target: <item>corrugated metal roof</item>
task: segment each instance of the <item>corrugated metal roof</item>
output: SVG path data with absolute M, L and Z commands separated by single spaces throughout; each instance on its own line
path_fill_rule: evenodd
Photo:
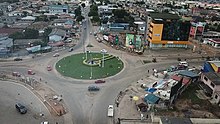
M 153 94 L 147 94 L 149 95 L 145 96 L 144 101 L 150 104 L 154 104 L 158 102 L 160 98 L 156 96 Z
M 206 72 L 208 73 L 203 73 L 205 76 L 215 84 L 218 85 L 220 85 L 220 73 L 212 72 Z
M 171 79 L 178 81 L 180 81 L 182 78 L 182 76 L 178 75 L 173 75 L 172 74 Z
M 156 19 L 180 19 L 180 18 L 177 14 L 163 13 L 159 13 L 151 12 L 150 15 L 151 18 Z
M 177 74 L 188 77 L 193 78 L 199 77 L 199 75 L 191 71 L 190 71 L 185 70 L 181 71 Z

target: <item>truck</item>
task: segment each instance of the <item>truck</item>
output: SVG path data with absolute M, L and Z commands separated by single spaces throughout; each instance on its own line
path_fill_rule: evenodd
M 113 117 L 114 111 L 113 105 L 109 105 L 108 108 L 108 114 L 107 112 L 108 117 Z

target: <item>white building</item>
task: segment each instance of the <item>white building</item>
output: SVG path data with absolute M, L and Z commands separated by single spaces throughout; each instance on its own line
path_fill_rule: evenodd
M 49 13 L 51 14 L 55 14 L 53 15 L 58 14 L 68 14 L 69 12 L 69 6 L 67 5 L 50 5 L 49 8 Z

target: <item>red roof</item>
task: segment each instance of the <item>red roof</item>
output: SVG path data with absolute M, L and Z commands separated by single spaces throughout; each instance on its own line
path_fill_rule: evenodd
M 8 35 L 12 34 L 16 32 L 20 32 L 24 29 L 14 28 L 0 28 L 0 34 L 8 34 Z
M 172 75 L 171 79 L 178 81 L 181 81 L 182 77 L 183 76 L 173 75 Z
M 182 81 L 182 84 L 186 85 L 190 82 L 190 78 L 184 77 Z

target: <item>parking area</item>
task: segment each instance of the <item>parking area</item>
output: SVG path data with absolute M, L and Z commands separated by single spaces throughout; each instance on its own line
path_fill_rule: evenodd
M 0 116 L 1 124 L 29 124 L 31 123 L 36 124 L 40 124 L 40 122 L 45 121 L 53 121 L 52 117 L 51 119 L 50 117 L 50 113 L 36 96 L 26 88 L 24 86 L 13 83 L 6 81 L 0 81 L 0 95 L 1 93 L 0 102 Z M 18 102 L 24 105 L 27 109 L 27 113 L 25 114 L 20 114 L 15 108 L 15 103 L 16 103 Z M 43 113 L 43 117 L 42 115 Z

